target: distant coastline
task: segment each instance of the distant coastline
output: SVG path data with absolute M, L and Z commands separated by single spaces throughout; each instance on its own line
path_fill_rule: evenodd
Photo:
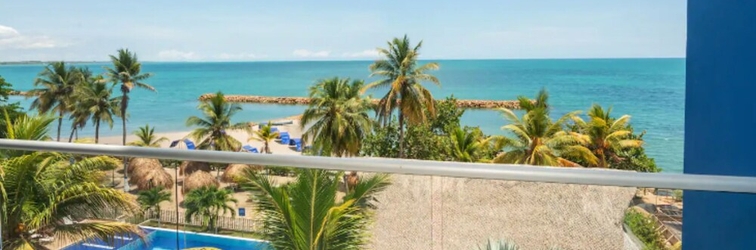
M 47 64 L 52 62 L 54 61 L 39 61 L 32 60 L 28 61 L 10 61 L 6 62 L 0 61 L 0 65 L 40 65 Z M 105 61 L 64 61 L 67 63 L 75 64 L 90 63 L 105 63 Z

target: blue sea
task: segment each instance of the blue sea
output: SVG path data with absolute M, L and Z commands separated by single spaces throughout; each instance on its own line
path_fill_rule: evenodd
M 440 98 L 452 95 L 460 99 L 485 99 L 510 100 L 522 95 L 532 97 L 543 87 L 549 91 L 554 114 L 559 115 L 576 110 L 586 110 L 594 103 L 613 107 L 614 117 L 626 114 L 633 116 L 631 122 L 637 131 L 647 130 L 645 137 L 647 152 L 665 172 L 682 172 L 683 160 L 685 73 L 685 59 L 545 59 L 523 60 L 438 60 L 442 68 L 435 73 L 442 83 L 441 87 L 428 85 L 434 96 Z M 319 61 L 315 62 L 204 62 L 190 63 L 144 62 L 143 71 L 155 73 L 153 77 L 145 81 L 157 89 L 157 93 L 141 90 L 132 91 L 128 126 L 131 131 L 147 123 L 157 127 L 156 132 L 191 130 L 185 126 L 186 117 L 200 114 L 196 109 L 198 96 L 204 93 L 222 91 L 227 94 L 237 94 L 275 96 L 307 96 L 308 88 L 319 79 L 337 76 L 370 80 L 368 68 L 370 61 Z M 304 110 L 304 106 L 245 104 L 236 121 L 261 121 L 300 114 Z M 18 90 L 31 90 L 34 78 L 43 69 L 43 65 L 0 65 L 0 74 Z M 498 112 L 487 110 L 467 110 L 462 120 L 465 125 L 479 126 L 488 134 L 502 134 L 500 127 L 506 123 Z M 108 63 L 87 63 L 82 65 L 101 73 Z M 104 135 L 119 135 L 121 130 L 117 121 L 112 130 L 100 131 Z M 30 102 L 22 97 L 12 97 L 11 101 L 21 101 L 26 108 Z M 93 129 L 81 132 L 85 135 L 93 135 Z M 379 98 L 382 91 L 373 92 Z

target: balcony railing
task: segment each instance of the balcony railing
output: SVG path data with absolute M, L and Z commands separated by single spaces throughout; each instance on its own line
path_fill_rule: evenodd
M 178 149 L 170 149 L 50 142 L 8 140 L 0 139 L 0 148 L 31 151 L 49 151 L 88 155 L 101 155 L 154 158 L 217 163 L 232 163 L 397 174 L 392 193 L 378 195 L 379 207 L 376 214 L 376 222 L 371 232 L 375 239 L 370 247 L 374 249 L 453 249 L 472 248 L 488 239 L 513 239 L 528 249 L 537 249 L 553 245 L 568 249 L 614 249 L 625 235 L 625 249 L 634 249 L 626 246 L 632 237 L 622 232 L 623 212 L 629 205 L 648 203 L 644 196 L 647 188 L 746 193 L 756 193 L 756 178 L 749 177 L 660 173 L 647 173 L 602 169 L 544 167 L 504 164 L 465 163 L 376 158 L 341 158 L 293 155 L 259 154 Z M 163 213 L 159 220 L 164 223 L 197 226 L 183 221 L 180 212 Z M 661 228 L 663 239 L 672 244 L 679 241 L 681 227 Z M 240 220 L 252 225 L 253 214 L 228 220 L 235 228 Z M 660 218 L 657 209 L 646 209 L 653 218 Z M 665 227 L 666 222 L 653 223 L 653 227 Z M 252 202 L 241 206 L 252 210 Z M 229 228 L 234 231 L 247 232 L 254 231 Z M 174 211 L 180 211 L 176 201 Z

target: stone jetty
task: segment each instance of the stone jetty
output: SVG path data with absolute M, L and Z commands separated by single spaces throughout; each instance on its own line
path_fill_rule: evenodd
M 225 95 L 225 99 L 230 102 L 241 103 L 281 104 L 288 105 L 308 105 L 310 102 L 310 98 L 306 97 L 276 97 L 264 96 L 242 95 Z M 457 100 L 457 104 L 460 108 L 483 109 L 505 108 L 510 109 L 520 109 L 519 102 L 515 100 Z M 208 93 L 209 94 L 204 94 L 199 97 L 200 101 L 208 99 L 216 95 Z M 377 104 L 378 99 L 374 99 L 372 103 Z

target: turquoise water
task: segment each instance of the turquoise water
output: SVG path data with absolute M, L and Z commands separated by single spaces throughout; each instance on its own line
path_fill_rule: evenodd
M 513 99 L 519 95 L 533 96 L 544 86 L 551 94 L 551 103 L 556 115 L 575 110 L 585 110 L 593 103 L 614 107 L 614 115 L 630 114 L 635 129 L 646 130 L 647 151 L 666 172 L 682 172 L 684 125 L 685 59 L 545 59 L 541 60 L 440 60 L 441 69 L 434 74 L 442 81 L 442 87 L 428 86 L 436 98 L 453 95 L 461 99 Z M 189 131 L 184 124 L 186 117 L 199 114 L 195 109 L 199 95 L 220 90 L 228 94 L 242 94 L 276 96 L 306 96 L 308 87 L 318 79 L 336 76 L 367 79 L 369 61 L 345 61 L 341 62 L 249 62 L 227 63 L 144 63 L 143 70 L 156 74 L 146 82 L 157 88 L 157 94 L 141 90 L 134 91 L 130 108 L 130 130 L 147 123 L 157 126 L 157 131 Z M 260 121 L 299 114 L 304 110 L 303 106 L 260 105 L 246 104 L 237 121 Z M 37 73 L 42 70 L 43 65 L 0 65 L 0 74 L 18 90 L 29 90 Z M 486 133 L 501 134 L 500 127 L 506 122 L 497 112 L 486 110 L 468 110 L 463 117 L 463 123 L 481 127 Z M 105 63 L 84 64 L 96 72 L 101 72 Z M 118 135 L 121 127 L 115 123 L 113 130 L 100 132 L 105 135 Z M 15 96 L 12 100 L 21 100 L 28 107 L 29 102 Z M 85 135 L 94 133 L 90 130 L 82 131 Z
M 143 228 L 146 236 L 144 241 L 135 236 L 118 237 L 112 245 L 100 240 L 92 240 L 80 242 L 63 248 L 63 250 L 96 250 L 107 249 L 130 250 L 159 250 L 180 249 L 200 247 L 212 247 L 224 250 L 232 250 L 239 249 L 256 250 L 269 249 L 266 243 L 256 240 L 208 234 L 201 234 L 189 232 L 179 231 L 177 247 L 177 236 L 175 231 L 153 228 Z

